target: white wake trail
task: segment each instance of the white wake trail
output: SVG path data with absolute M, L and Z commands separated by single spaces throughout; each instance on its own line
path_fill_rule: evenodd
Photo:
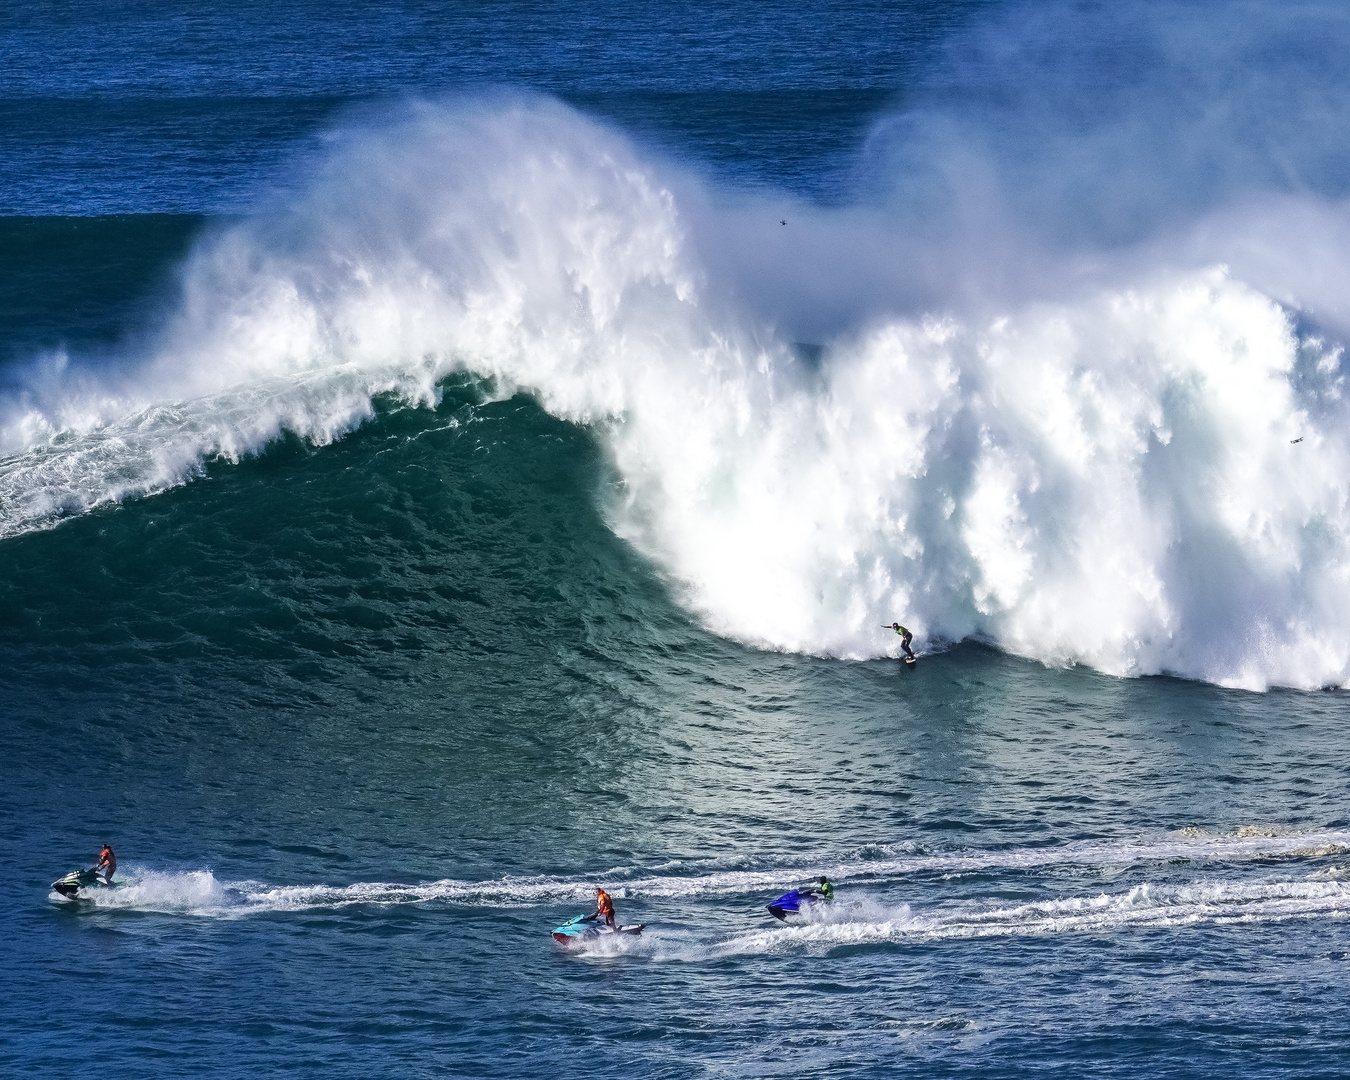
M 837 906 L 837 910 L 801 925 L 771 926 L 713 941 L 696 934 L 650 934 L 641 943 L 624 946 L 627 952 L 642 952 L 657 960 L 694 962 L 732 956 L 802 951 L 820 953 L 843 946 L 893 944 L 898 945 L 979 938 L 1121 933 L 1140 929 L 1265 924 L 1301 919 L 1346 918 L 1350 913 L 1350 885 L 1340 881 L 1277 881 L 1260 883 L 1202 882 L 1179 886 L 1142 884 L 1122 893 L 1060 898 L 1010 906 L 987 901 L 964 901 L 933 906 L 858 904 Z
M 120 874 L 116 890 L 88 890 L 79 900 L 105 910 L 121 909 L 232 918 L 263 913 L 409 905 L 504 909 L 590 903 L 599 884 L 619 900 L 721 902 L 740 910 L 758 910 L 771 898 L 824 872 L 845 890 L 864 893 L 881 888 L 933 888 L 932 881 L 978 874 L 1049 871 L 1080 867 L 1111 871 L 1181 863 L 1208 866 L 1311 860 L 1317 874 L 1329 881 L 1339 881 L 1341 865 L 1325 861 L 1350 854 L 1350 831 L 1332 830 L 1275 835 L 1263 830 L 1250 834 L 1208 836 L 1197 834 L 1133 840 L 1094 840 L 1047 847 L 902 853 L 889 858 L 823 858 L 809 865 L 770 864 L 754 869 L 690 866 L 687 873 L 675 874 L 637 868 L 603 870 L 587 876 L 514 876 L 474 881 L 449 878 L 417 883 L 380 882 L 280 884 L 251 881 L 221 881 L 210 870 L 166 871 L 131 865 Z M 836 910 L 854 911 L 857 904 L 843 903 Z

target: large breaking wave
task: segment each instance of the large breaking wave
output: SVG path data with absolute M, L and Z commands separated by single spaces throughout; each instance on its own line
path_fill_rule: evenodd
M 346 129 L 298 198 L 204 239 L 183 270 L 180 308 L 117 378 L 45 357 L 0 415 L 0 537 L 47 527 L 70 513 L 184 483 L 214 457 L 238 458 L 288 430 L 323 444 L 363 421 L 378 394 L 429 404 L 446 375 L 465 370 L 493 379 L 499 394 L 528 390 L 553 414 L 593 426 L 610 449 L 626 493 L 608 512 L 615 529 L 661 562 L 682 599 L 715 631 L 761 646 L 851 658 L 892 649 L 878 627 L 899 617 L 926 643 L 981 637 L 1020 655 L 1123 674 L 1166 672 L 1242 687 L 1343 685 L 1350 681 L 1350 455 L 1341 346 L 1350 210 L 1338 192 L 1252 174 L 1255 155 L 1216 154 L 1198 196 L 1194 144 L 1174 169 L 1122 167 L 1110 180 L 1138 195 L 1095 232 L 1103 159 L 1176 134 L 1175 114 L 1135 95 L 1082 135 L 1039 100 L 1010 115 L 910 109 L 880 123 L 860 167 L 882 191 L 851 207 L 804 206 L 773 192 L 728 194 L 555 101 L 520 97 L 409 106 L 382 122 Z M 1222 150 L 1250 117 L 1232 117 L 1183 132 Z M 1055 136 L 1015 155 L 990 132 L 1052 126 Z M 1310 106 L 1287 95 L 1274 105 L 1300 133 Z M 1293 173 L 1307 157 L 1302 145 L 1281 148 Z

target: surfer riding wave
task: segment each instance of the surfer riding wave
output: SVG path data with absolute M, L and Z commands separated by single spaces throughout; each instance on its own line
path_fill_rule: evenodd
M 897 622 L 895 622 L 884 628 L 894 630 L 901 638 L 901 647 L 904 652 L 907 661 L 912 661 L 916 658 L 911 646 L 913 635 L 909 630 Z

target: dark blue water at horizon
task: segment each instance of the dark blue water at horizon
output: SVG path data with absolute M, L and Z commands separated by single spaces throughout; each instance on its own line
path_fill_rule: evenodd
M 298 152 L 323 146 L 326 125 L 410 97 L 433 97 L 514 88 L 548 93 L 623 124 L 632 133 L 717 168 L 724 177 L 823 194 L 831 191 L 879 108 L 924 79 L 925 62 L 950 31 L 988 3 L 848 4 L 829 12 L 778 4 L 737 12 L 716 4 L 689 5 L 679 13 L 629 8 L 583 12 L 567 4 L 540 5 L 502 1 L 447 6 L 411 2 L 353 6 L 293 4 L 279 22 L 273 6 L 245 1 L 180 12 L 132 2 L 103 5 L 95 12 L 42 4 L 0 28 L 0 41 L 11 61 L 0 78 L 7 143 L 2 214 L 229 212 L 247 208 L 280 179 Z
M 332 441 L 281 432 L 254 451 L 218 454 L 156 494 L 111 501 L 0 540 L 0 894 L 8 917 L 0 987 L 0 1073 L 21 1077 L 92 1068 L 112 1077 L 992 1076 L 1337 1077 L 1350 1057 L 1350 825 L 1347 691 L 1241 690 L 1163 676 L 1124 678 L 1016 657 L 984 641 L 921 642 L 918 667 L 755 647 L 716 633 L 683 582 L 615 525 L 631 492 L 604 426 L 561 419 L 532 394 L 467 370 L 438 378 L 431 402 L 386 392 Z M 95 13 L 41 4 L 0 23 L 10 66 L 0 78 L 0 398 L 22 402 L 67 370 L 113 380 L 180 299 L 181 261 L 208 237 L 303 181 L 340 126 L 409 97 L 454 101 L 507 88 L 547 94 L 716 183 L 725 199 L 776 191 L 787 205 L 834 205 L 864 190 L 871 135 L 897 101 L 940 93 L 987 29 L 1036 23 L 1035 6 L 980 3 L 606 9 L 490 3 L 351 7 L 224 5 L 203 13 L 110 3 Z M 589 907 L 596 884 L 614 893 L 621 921 L 647 924 L 641 938 L 566 952 L 548 930 Z M 122 888 L 71 904 L 48 887 L 109 841 L 118 849 Z M 834 905 L 795 926 L 775 922 L 765 904 L 824 872 L 838 885 Z M 1108 98 L 1135 77 L 1142 52 L 1130 38 L 1098 74 Z M 1115 217 L 1108 242 L 1158 217 L 1139 203 Z

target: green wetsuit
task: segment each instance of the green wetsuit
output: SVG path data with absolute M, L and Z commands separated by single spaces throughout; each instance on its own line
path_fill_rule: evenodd
M 897 625 L 892 627 L 902 640 L 902 646 L 907 658 L 913 659 L 914 655 L 910 645 L 913 635 L 905 627 Z

